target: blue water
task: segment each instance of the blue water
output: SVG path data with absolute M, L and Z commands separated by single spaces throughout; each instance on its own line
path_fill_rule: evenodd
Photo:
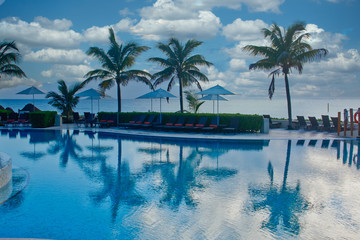
M 229 96 L 229 101 L 219 101 L 219 113 L 226 113 L 259 114 L 259 115 L 268 114 L 274 117 L 283 118 L 287 118 L 287 107 L 285 99 L 275 99 L 271 100 L 265 99 L 233 99 Z M 338 112 L 342 112 L 346 108 L 351 108 L 356 109 L 360 107 L 360 103 L 358 99 L 292 99 L 292 112 L 294 120 L 298 114 L 305 117 L 312 116 L 319 118 L 323 115 L 337 116 Z M 109 99 L 93 100 L 91 109 L 91 100 L 85 100 L 81 99 L 78 105 L 74 110 L 83 114 L 83 112 L 92 112 L 97 113 L 98 111 L 113 112 L 117 111 L 117 99 Z M 122 99 L 122 112 L 129 112 L 136 111 L 140 112 L 155 111 L 160 111 L 160 103 L 158 99 L 151 100 L 145 99 Z M 23 108 L 27 103 L 32 103 L 32 99 L 0 99 L 0 105 L 4 107 L 10 107 L 16 111 Z M 170 99 L 168 104 L 164 99 L 161 104 L 163 112 L 175 112 L 179 110 L 179 99 Z M 56 111 L 58 110 L 48 104 L 49 99 L 35 99 L 35 104 L 40 110 L 45 111 L 47 110 Z M 217 112 L 216 104 L 212 101 L 207 101 L 200 107 L 199 112 L 208 113 Z M 185 100 L 184 105 L 185 110 L 188 110 L 188 106 Z
M 28 185 L 23 191 L 0 206 L 0 237 L 11 238 L 90 239 L 358 239 L 360 232 L 360 180 L 359 142 L 352 140 L 345 141 L 335 140 L 261 140 L 230 143 L 214 141 L 181 141 L 152 138 L 134 138 L 108 133 L 85 131 L 9 130 L 1 129 L 0 134 L 0 150 L 12 156 L 14 166 L 20 167 L 28 172 L 30 179 Z

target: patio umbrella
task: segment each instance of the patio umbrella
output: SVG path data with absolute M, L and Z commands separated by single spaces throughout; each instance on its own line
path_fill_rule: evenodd
M 29 95 L 33 95 L 33 105 L 35 109 L 34 99 L 34 95 L 37 94 L 45 94 L 47 93 L 33 86 L 31 87 L 30 87 L 22 91 L 17 93 L 18 94 Z
M 162 114 L 161 103 L 161 99 L 164 98 L 177 97 L 172 94 L 166 91 L 161 88 L 160 89 L 150 92 L 139 97 L 136 99 L 142 99 L 146 98 L 150 99 L 159 98 L 160 100 L 160 124 L 162 121 Z
M 98 100 L 106 95 L 97 90 L 92 88 L 91 88 L 78 94 L 76 94 L 76 96 L 81 97 L 89 97 L 86 99 L 91 99 L 91 113 L 93 113 L 93 100 Z M 98 103 L 98 109 L 99 107 L 99 101 Z
M 212 94 L 217 96 L 217 125 L 219 125 L 219 95 L 233 95 L 235 94 L 227 90 L 219 85 L 217 85 L 215 86 L 210 88 L 206 90 L 202 91 L 196 94 L 207 95 Z
M 221 96 L 213 94 L 208 94 L 210 95 L 206 95 L 199 99 L 200 100 L 213 100 L 213 113 L 215 113 L 215 100 L 224 101 L 228 101 L 227 99 Z

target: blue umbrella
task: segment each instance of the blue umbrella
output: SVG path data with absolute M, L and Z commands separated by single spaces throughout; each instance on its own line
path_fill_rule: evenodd
M 31 87 L 30 87 L 24 90 L 17 93 L 18 94 L 29 95 L 33 95 L 33 104 L 35 110 L 34 99 L 34 95 L 37 94 L 46 94 L 46 92 L 44 92 L 44 91 L 37 88 L 33 86 Z
M 177 97 L 172 94 L 160 88 L 160 89 L 150 92 L 139 97 L 136 99 L 150 99 L 159 98 L 160 100 L 160 124 L 162 121 L 162 114 L 161 103 L 161 99 L 164 98 Z
M 214 109 L 216 108 L 214 107 L 215 103 L 214 105 L 215 100 L 222 101 L 228 101 L 227 99 L 221 96 L 213 94 L 208 94 L 210 95 L 205 95 L 205 96 L 200 98 L 199 100 L 213 100 L 213 114 L 215 111 Z
M 91 113 L 93 113 L 93 99 L 99 99 L 105 96 L 106 95 L 101 92 L 95 89 L 91 88 L 87 90 L 80 93 L 76 94 L 76 96 L 81 97 L 88 97 L 88 99 L 91 99 Z
M 217 97 L 217 125 L 219 125 L 219 104 L 220 96 L 218 95 L 233 95 L 235 94 L 227 90 L 219 85 L 214 86 L 206 90 L 202 91 L 196 94 L 203 95 L 207 95 L 211 94 L 212 95 L 216 95 Z

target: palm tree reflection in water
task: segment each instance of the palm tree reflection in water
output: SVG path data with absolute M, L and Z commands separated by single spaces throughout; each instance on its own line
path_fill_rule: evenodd
M 113 224 L 116 220 L 120 206 L 123 204 L 130 206 L 139 206 L 145 203 L 144 197 L 139 194 L 136 190 L 136 176 L 132 175 L 130 171 L 129 163 L 126 161 L 122 162 L 122 141 L 120 137 L 117 138 L 118 148 L 118 159 L 117 170 L 107 165 L 105 161 L 103 161 L 100 170 L 101 189 L 90 194 L 91 199 L 97 204 L 101 204 L 109 197 L 111 202 L 111 208 L 112 220 Z
M 273 182 L 273 174 L 274 170 L 270 161 L 268 165 L 268 172 L 270 179 L 270 185 L 263 187 L 253 186 L 249 186 L 249 193 L 251 201 L 251 211 L 260 211 L 265 209 L 269 211 L 269 215 L 267 219 L 262 222 L 262 227 L 268 229 L 273 232 L 277 232 L 278 226 L 283 226 L 286 232 L 297 235 L 300 233 L 300 228 L 299 215 L 304 213 L 309 207 L 309 203 L 300 192 L 300 184 L 299 180 L 295 187 L 290 187 L 286 185 L 290 161 L 291 149 L 291 140 L 288 140 L 286 161 L 282 186 L 276 186 Z

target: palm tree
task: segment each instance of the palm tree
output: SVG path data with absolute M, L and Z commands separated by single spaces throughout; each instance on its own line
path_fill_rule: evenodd
M 180 106 L 180 110 L 183 114 L 183 87 L 187 87 L 192 84 L 196 84 L 196 86 L 202 91 L 199 81 L 208 82 L 207 76 L 200 72 L 197 66 L 210 66 L 213 64 L 205 60 L 206 59 L 201 55 L 196 55 L 190 56 L 194 49 L 202 44 L 202 42 L 193 39 L 186 42 L 185 46 L 176 39 L 174 38 L 170 38 L 167 44 L 162 43 L 158 43 L 157 48 L 164 53 L 167 57 L 167 59 L 157 57 L 148 59 L 150 61 L 155 62 L 165 68 L 164 70 L 158 72 L 153 75 L 153 79 L 155 80 L 154 85 L 155 87 L 165 81 L 169 81 L 167 91 L 170 91 L 174 85 L 177 79 L 179 84 Z
M 89 56 L 93 56 L 99 60 L 102 65 L 102 69 L 97 69 L 89 72 L 84 76 L 88 79 L 85 80 L 86 83 L 95 79 L 100 79 L 103 81 L 98 85 L 104 90 L 110 89 L 116 82 L 117 86 L 118 112 L 121 112 L 121 85 L 126 86 L 130 80 L 134 80 L 142 82 L 153 88 L 148 78 L 151 78 L 151 74 L 145 71 L 137 70 L 127 70 L 134 65 L 137 57 L 143 52 L 150 48 L 145 46 L 140 46 L 134 42 L 119 45 L 116 41 L 114 32 L 112 28 L 109 28 L 109 34 L 110 48 L 106 53 L 103 49 L 96 47 L 90 47 L 87 53 Z
M 188 102 L 189 106 L 189 110 L 195 112 L 193 113 L 197 113 L 200 107 L 205 101 L 200 101 L 198 97 L 193 93 L 195 92 L 189 91 L 185 91 L 186 99 Z
M 80 90 L 84 86 L 84 82 L 82 83 L 77 83 L 72 86 L 72 87 L 68 88 L 68 87 L 64 80 L 59 80 L 58 83 L 58 89 L 60 92 L 60 94 L 57 93 L 52 91 L 47 94 L 45 98 L 52 98 L 52 100 L 48 103 L 61 111 L 62 111 L 62 115 L 66 115 L 69 120 L 70 115 L 73 111 L 73 108 L 75 108 L 79 101 L 79 97 L 75 96 L 76 92 Z
M 292 114 L 290 92 L 288 78 L 288 76 L 293 68 L 301 74 L 303 69 L 303 64 L 318 59 L 327 55 L 328 51 L 324 48 L 318 49 L 313 49 L 304 39 L 309 38 L 310 34 L 305 32 L 305 24 L 301 22 L 297 22 L 289 27 L 284 33 L 280 27 L 276 24 L 271 25 L 270 29 L 266 28 L 262 29 L 265 38 L 269 38 L 271 42 L 271 46 L 260 46 L 248 45 L 243 48 L 243 50 L 248 52 L 252 55 L 257 56 L 264 56 L 265 58 L 258 61 L 256 63 L 250 64 L 249 69 L 274 70 L 268 75 L 273 77 L 269 87 L 268 93 L 271 100 L 275 89 L 275 75 L 283 74 L 285 78 L 285 84 L 288 109 L 288 127 L 292 128 Z
M 20 54 L 18 49 L 14 41 L 10 42 L 1 42 L 0 45 L 0 79 L 2 75 L 21 77 L 26 77 L 26 75 L 21 68 L 16 65 L 20 60 Z

